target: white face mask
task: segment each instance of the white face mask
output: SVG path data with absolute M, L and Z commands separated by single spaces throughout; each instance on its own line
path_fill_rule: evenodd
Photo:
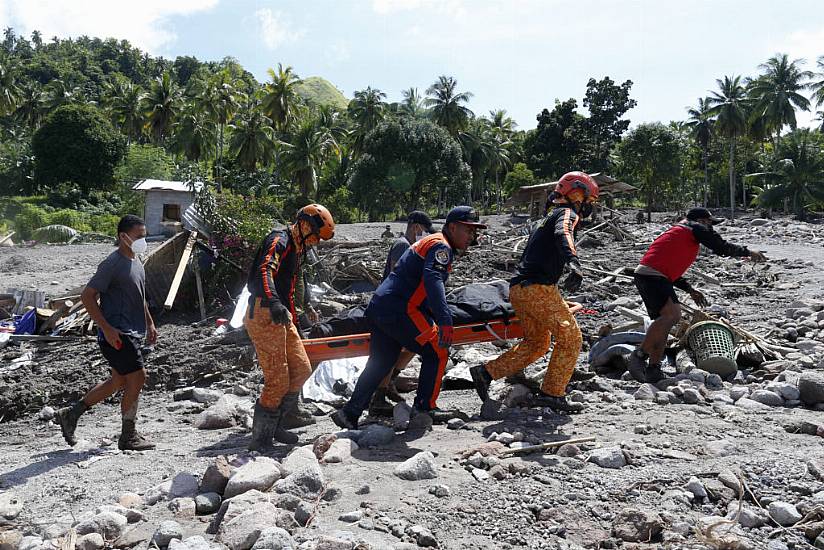
M 131 242 L 130 247 L 132 251 L 136 254 L 142 254 L 146 251 L 148 246 L 145 238 L 141 238 L 132 241 L 131 238 L 126 235 L 126 236 Z

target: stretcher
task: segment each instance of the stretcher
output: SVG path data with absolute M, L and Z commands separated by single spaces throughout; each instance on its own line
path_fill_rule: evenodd
M 303 340 L 304 347 L 313 367 L 325 360 L 342 359 L 369 355 L 370 334 L 366 333 Z M 523 329 L 520 321 L 516 316 L 505 319 L 501 319 L 458 325 L 454 326 L 453 345 L 463 345 L 523 338 Z M 568 303 L 572 312 L 576 313 L 582 309 L 582 305 L 575 303 Z M 424 340 L 437 337 L 437 327 L 433 327 L 428 337 L 422 335 Z

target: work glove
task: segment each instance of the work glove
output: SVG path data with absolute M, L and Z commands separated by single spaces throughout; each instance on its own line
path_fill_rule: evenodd
M 454 332 L 453 326 L 439 326 L 438 331 L 438 343 L 439 347 L 444 348 L 449 348 L 452 344 L 453 340 Z
M 570 271 L 563 284 L 563 289 L 572 293 L 577 292 L 581 287 L 583 279 L 583 272 L 579 262 L 577 259 L 573 259 L 567 264 Z
M 274 324 L 281 325 L 288 325 L 291 321 L 291 315 L 288 309 L 280 302 L 272 302 L 269 307 L 271 317 Z
M 695 289 L 693 289 L 688 292 L 696 305 L 703 308 L 709 305 L 709 303 L 703 293 Z

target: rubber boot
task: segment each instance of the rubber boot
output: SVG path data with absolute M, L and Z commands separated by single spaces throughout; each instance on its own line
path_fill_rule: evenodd
M 391 417 L 393 413 L 394 406 L 387 400 L 387 390 L 384 388 L 378 388 L 375 393 L 370 403 L 368 414 L 372 416 Z
M 352 430 L 358 430 L 358 422 L 359 418 L 351 418 L 346 412 L 343 408 L 341 408 L 330 415 L 331 420 L 339 427 L 343 429 Z
M 270 409 L 262 406 L 258 400 L 255 405 L 254 410 L 252 432 L 252 438 L 248 448 L 250 451 L 267 452 L 274 449 L 273 440 L 275 431 L 280 417 L 280 413 L 279 409 Z
M 631 376 L 636 380 L 640 382 L 646 382 L 646 373 L 648 354 L 640 348 L 636 348 L 629 356 L 628 361 L 628 369 Z
M 300 428 L 316 424 L 316 421 L 312 414 L 304 410 L 301 406 L 302 401 L 299 397 L 295 402 L 291 409 L 284 411 L 281 422 L 281 427 L 286 430 Z
M 645 380 L 650 383 L 655 384 L 666 378 L 666 376 L 663 372 L 660 363 L 658 364 L 650 365 L 646 368 L 645 373 Z
M 297 405 L 299 393 L 287 393 L 282 399 L 278 408 L 279 414 L 273 435 L 274 439 L 279 442 L 284 444 L 293 445 L 297 443 L 299 439 L 298 435 L 290 432 L 283 427 L 283 420 L 288 411 L 294 410 Z
M 157 446 L 150 442 L 136 431 L 135 423 L 135 419 L 128 419 L 124 418 L 122 422 L 122 429 L 118 444 L 119 450 L 129 450 L 140 451 L 153 449 Z
M 535 404 L 543 407 L 547 407 L 555 411 L 574 413 L 581 412 L 587 407 L 582 403 L 576 402 L 572 402 L 565 396 L 561 397 L 549 395 L 541 392 L 536 397 Z
M 482 401 L 485 402 L 489 397 L 489 387 L 493 379 L 492 377 L 483 365 L 478 365 L 470 368 L 469 371 L 477 393 Z
M 75 446 L 77 442 L 75 433 L 80 416 L 90 409 L 82 400 L 75 402 L 71 407 L 66 407 L 58 410 L 56 417 L 61 429 L 62 435 L 69 446 Z

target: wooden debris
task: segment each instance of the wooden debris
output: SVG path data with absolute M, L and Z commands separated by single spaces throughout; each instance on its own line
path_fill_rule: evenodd
M 182 281 L 185 270 L 188 265 L 197 236 L 197 231 L 191 231 L 181 257 L 170 288 L 164 304 L 164 309 L 170 310 L 172 307 Z
M 13 231 L 8 234 L 2 237 L 0 237 L 0 245 L 1 245 L 12 237 L 17 232 Z
M 525 447 L 518 449 L 507 449 L 501 452 L 499 456 L 505 456 L 515 454 L 527 454 L 557 448 L 567 444 L 575 444 L 591 442 L 595 442 L 596 438 L 593 436 L 589 436 L 580 438 L 551 442 Z

